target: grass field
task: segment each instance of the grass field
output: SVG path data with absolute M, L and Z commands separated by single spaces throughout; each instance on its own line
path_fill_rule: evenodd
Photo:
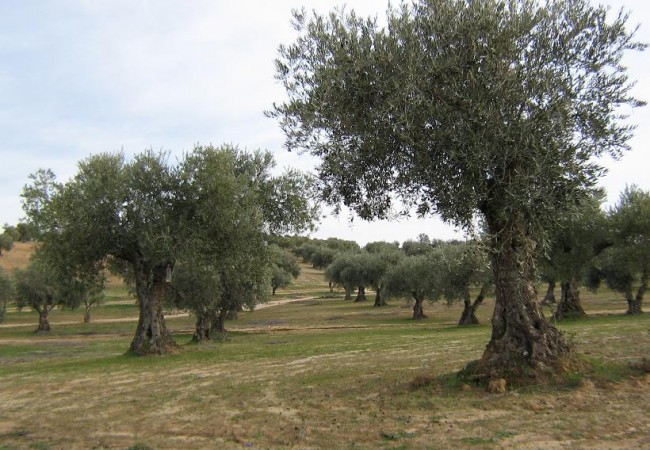
M 558 324 L 576 345 L 577 351 L 592 363 L 591 372 L 570 374 L 559 386 L 535 386 L 509 390 L 504 394 L 488 394 L 485 389 L 460 383 L 453 374 L 471 360 L 479 358 L 490 334 L 491 299 L 479 309 L 479 317 L 485 325 L 466 328 L 456 327 L 461 305 L 425 304 L 429 319 L 417 323 L 410 320 L 410 305 L 395 300 L 386 308 L 374 308 L 371 300 L 362 304 L 342 300 L 342 292 L 329 293 L 320 273 L 303 266 L 303 275 L 286 290 L 279 291 L 268 307 L 241 313 L 237 321 L 227 322 L 229 332 L 225 340 L 201 345 L 189 344 L 194 319 L 184 314 L 167 314 L 167 322 L 182 350 L 170 356 L 139 358 L 125 354 L 136 326 L 137 307 L 124 289 L 114 284 L 108 291 L 107 301 L 94 310 L 92 324 L 82 324 L 82 311 L 55 310 L 51 315 L 52 332 L 46 336 L 33 334 L 37 319 L 35 312 L 10 310 L 6 322 L 0 325 L 0 449 L 195 449 L 242 448 L 481 449 L 513 448 L 534 449 L 619 449 L 650 448 L 650 375 L 630 369 L 629 364 L 650 356 L 650 316 L 625 317 L 623 300 L 610 292 L 582 293 L 590 319 Z

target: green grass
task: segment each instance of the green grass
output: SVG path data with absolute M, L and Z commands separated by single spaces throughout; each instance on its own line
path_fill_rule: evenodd
M 572 340 L 587 369 L 568 373 L 558 385 L 509 390 L 505 395 L 490 395 L 480 388 L 467 385 L 454 375 L 469 361 L 479 358 L 490 336 L 489 320 L 494 302 L 488 299 L 479 311 L 482 326 L 456 327 L 461 305 L 425 304 L 429 319 L 413 323 L 409 304 L 392 300 L 387 308 L 373 308 L 372 297 L 365 303 L 345 302 L 341 291 L 331 295 L 317 272 L 306 269 L 303 285 L 294 284 L 274 298 L 308 298 L 301 301 L 240 313 L 237 320 L 226 323 L 229 332 L 224 340 L 197 345 L 190 342 L 194 319 L 186 316 L 167 317 L 166 322 L 181 350 L 166 357 L 137 357 L 126 354 L 136 323 L 137 309 L 124 289 L 112 287 L 105 303 L 94 310 L 92 324 L 82 324 L 82 311 L 54 311 L 50 335 L 34 335 L 35 314 L 12 311 L 0 330 L 0 449 L 47 448 L 331 448 L 398 449 L 441 448 L 594 447 L 640 448 L 650 438 L 649 381 L 629 364 L 650 355 L 650 317 L 613 314 L 622 305 L 613 293 L 602 292 L 595 296 L 584 294 L 584 305 L 591 317 L 586 320 L 562 322 L 558 325 Z

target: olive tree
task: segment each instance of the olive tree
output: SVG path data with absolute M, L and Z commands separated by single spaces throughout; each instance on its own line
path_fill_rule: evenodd
M 283 288 L 289 285 L 293 279 L 297 278 L 300 274 L 300 268 L 294 256 L 283 250 L 278 246 L 272 243 L 269 247 L 271 259 L 271 279 L 272 295 L 275 295 L 277 288 Z
M 549 246 L 541 265 L 542 270 L 546 275 L 546 279 L 560 280 L 561 295 L 553 316 L 557 319 L 586 317 L 580 298 L 580 286 L 598 254 L 610 245 L 604 212 L 599 208 L 603 198 L 603 192 L 595 191 L 593 195 L 585 197 L 573 211 L 563 215 L 550 234 Z
M 6 308 L 9 301 L 14 298 L 14 288 L 13 283 L 10 277 L 0 267 L 0 324 L 4 321 L 6 312 Z
M 297 277 L 299 269 L 292 256 L 286 255 L 295 265 L 287 268 L 288 260 L 280 257 L 286 253 L 275 244 L 267 245 L 267 238 L 286 231 L 301 231 L 310 228 L 316 215 L 305 193 L 307 178 L 293 170 L 278 177 L 270 176 L 273 160 L 270 154 L 262 152 L 246 153 L 229 146 L 215 147 L 197 147 L 183 160 L 178 175 L 180 181 L 179 210 L 186 213 L 179 232 L 185 245 L 182 252 L 177 255 L 178 277 L 174 275 L 172 285 L 177 305 L 191 310 L 197 318 L 194 340 L 211 339 L 215 333 L 225 333 L 225 320 L 245 307 L 252 309 L 267 298 L 269 285 L 276 289 L 280 282 L 274 269 L 281 267 Z M 279 207 L 285 214 L 278 214 Z
M 48 247 L 42 247 L 33 255 L 27 268 L 15 270 L 15 286 L 16 304 L 19 308 L 30 307 L 38 313 L 39 317 L 38 327 L 34 330 L 38 333 L 50 332 L 49 313 L 58 306 L 74 308 L 78 306 L 82 300 L 83 296 L 87 294 L 87 285 L 67 276 L 62 266 L 57 265 L 57 255 L 51 254 Z
M 384 242 L 372 242 L 367 244 L 364 248 L 368 261 L 369 285 L 375 290 L 375 299 L 374 306 L 379 307 L 388 305 L 387 300 L 384 290 L 386 282 L 386 277 L 389 270 L 400 262 L 405 256 L 403 252 L 399 249 L 399 245 L 391 244 Z
M 288 100 L 274 105 L 268 114 L 279 119 L 289 150 L 305 151 L 321 159 L 317 171 L 322 198 L 331 204 L 347 206 L 364 219 L 390 218 L 401 205 L 422 215 L 435 213 L 457 226 L 470 229 L 479 215 L 487 227 L 495 281 L 496 306 L 492 320 L 492 336 L 475 370 L 487 376 L 513 378 L 553 365 L 571 350 L 563 335 L 544 317 L 536 298 L 536 260 L 551 224 L 583 190 L 593 185 L 602 171 L 594 159 L 606 153 L 617 157 L 626 149 L 634 128 L 620 120 L 620 107 L 642 105 L 629 93 L 632 85 L 620 60 L 626 51 L 643 49 L 626 25 L 628 17 L 623 13 L 611 17 L 606 8 L 590 6 L 587 1 L 417 0 L 388 10 L 385 21 L 362 18 L 345 9 L 322 16 L 295 11 L 293 23 L 299 34 L 294 44 L 280 46 L 276 75 L 286 89 Z
M 471 325 L 479 323 L 476 312 L 487 294 L 493 279 L 489 258 L 480 242 L 471 241 L 464 243 L 451 243 L 440 245 L 433 251 L 440 253 L 442 269 L 441 279 L 443 296 L 449 303 L 458 300 L 463 300 L 463 309 L 458 325 Z M 477 288 L 478 292 L 473 301 L 471 297 L 472 288 Z
M 345 300 L 352 300 L 352 293 L 357 286 L 355 284 L 355 280 L 351 278 L 349 273 L 343 273 L 351 266 L 353 257 L 356 253 L 343 252 L 345 253 L 339 253 L 325 269 L 324 274 L 325 278 L 329 283 L 330 289 L 335 285 L 343 287 L 345 294 Z
M 5 232 L 1 234 L 0 235 L 0 255 L 1 257 L 3 251 L 8 251 L 12 249 L 14 244 L 14 239 L 10 233 Z
M 642 307 L 643 298 L 648 286 L 650 274 L 650 192 L 642 190 L 635 186 L 630 186 L 625 189 L 616 205 L 609 212 L 609 219 L 612 230 L 612 246 L 606 249 L 600 257 L 596 275 L 596 281 L 592 280 L 592 285 L 596 285 L 603 277 L 609 287 L 623 294 L 628 305 L 627 314 L 639 314 L 643 312 Z
M 396 297 L 405 297 L 414 299 L 413 314 L 413 320 L 428 318 L 423 309 L 424 300 L 436 301 L 440 299 L 443 293 L 443 263 L 440 252 L 432 252 L 425 255 L 419 255 L 402 258 L 396 265 L 390 267 L 384 277 L 385 294 L 387 298 Z

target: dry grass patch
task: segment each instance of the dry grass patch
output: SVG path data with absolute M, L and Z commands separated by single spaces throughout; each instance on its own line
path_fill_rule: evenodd
M 37 243 L 31 242 L 15 242 L 13 248 L 9 251 L 3 251 L 0 257 L 0 267 L 7 272 L 12 272 L 16 269 L 23 269 L 27 267 L 29 263 L 29 260 L 35 249 Z
M 315 298 L 239 314 L 239 320 L 227 324 L 231 332 L 222 342 L 189 345 L 192 317 L 168 318 L 169 328 L 183 331 L 174 337 L 184 350 L 168 357 L 139 358 L 125 355 L 135 323 L 134 306 L 119 295 L 97 309 L 96 315 L 106 320 L 86 327 L 79 323 L 69 324 L 78 312 L 61 311 L 54 317 L 51 337 L 33 336 L 17 322 L 18 313 L 11 313 L 6 327 L 0 329 L 0 447 L 69 449 L 149 447 L 153 449 L 202 448 L 341 448 L 391 449 L 450 448 L 469 449 L 642 448 L 650 439 L 650 376 L 643 371 L 650 346 L 650 316 L 598 316 L 559 324 L 576 344 L 580 356 L 590 363 L 589 370 L 571 372 L 556 384 L 513 389 L 509 386 L 503 394 L 490 394 L 483 388 L 461 382 L 453 373 L 480 356 L 491 332 L 488 325 L 458 328 L 461 306 L 424 305 L 430 319 L 416 323 L 408 319 L 412 311 L 406 303 L 394 300 L 387 308 L 374 308 L 371 301 L 360 305 L 337 298 Z M 584 299 L 587 312 L 606 309 L 613 299 L 605 294 Z M 489 299 L 478 314 L 487 325 L 493 304 Z M 293 294 L 305 296 L 327 284 L 298 288 Z

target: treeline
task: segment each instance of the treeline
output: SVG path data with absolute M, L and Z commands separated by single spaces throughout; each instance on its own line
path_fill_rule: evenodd
M 372 242 L 361 248 L 356 242 L 337 239 L 318 240 L 301 237 L 284 238 L 279 244 L 293 251 L 295 255 L 316 269 L 323 269 L 331 291 L 335 285 L 344 289 L 346 300 L 366 301 L 366 288 L 375 291 L 374 307 L 384 306 L 389 298 L 409 298 L 414 302 L 413 319 L 425 318 L 423 306 L 425 300 L 433 301 L 444 300 L 450 303 L 462 300 L 464 306 L 459 325 L 477 324 L 476 310 L 493 287 L 492 262 L 486 241 L 490 238 L 486 232 L 479 238 L 467 241 L 450 241 L 432 240 L 425 234 L 404 242 Z M 598 191 L 580 201 L 577 208 L 559 218 L 556 226 L 549 232 L 548 247 L 540 250 L 537 276 L 540 283 L 545 283 L 547 287 L 539 297 L 541 302 L 554 309 L 553 317 L 557 320 L 587 316 L 580 301 L 581 286 L 594 291 L 603 284 L 622 294 L 627 304 L 627 314 L 642 314 L 642 304 L 650 272 L 650 193 L 633 186 L 626 189 L 615 206 L 607 210 L 602 209 L 604 194 Z M 559 298 L 554 295 L 558 284 L 560 288 Z M 471 291 L 477 293 L 472 299 Z

